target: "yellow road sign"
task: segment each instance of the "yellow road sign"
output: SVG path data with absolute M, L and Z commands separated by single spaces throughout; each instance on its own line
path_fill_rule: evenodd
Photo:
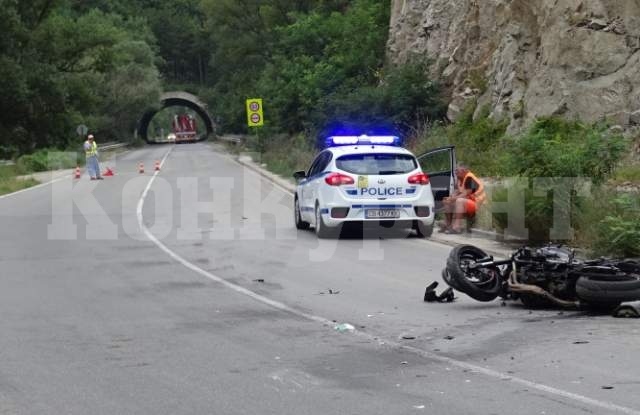
M 262 102 L 262 98 L 251 98 L 246 100 L 247 117 L 248 127 L 256 127 L 263 126 L 264 122 L 263 115 Z

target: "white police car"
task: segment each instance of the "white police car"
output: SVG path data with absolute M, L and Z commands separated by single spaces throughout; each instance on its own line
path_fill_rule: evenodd
M 295 224 L 298 229 L 307 229 L 313 225 L 318 238 L 326 238 L 338 235 L 343 224 L 347 222 L 382 222 L 416 229 L 418 236 L 430 236 L 433 230 L 434 218 L 434 200 L 428 176 L 423 172 L 415 156 L 408 150 L 401 147 L 399 138 L 394 136 L 332 136 L 327 139 L 327 148 L 318 154 L 307 172 L 301 171 L 294 173 L 297 183 L 294 205 Z

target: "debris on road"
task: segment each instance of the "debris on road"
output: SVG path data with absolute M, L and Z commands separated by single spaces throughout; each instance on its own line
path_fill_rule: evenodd
M 573 344 L 587 344 L 590 342 L 588 341 L 577 341 L 573 342 Z
M 624 303 L 616 308 L 613 312 L 613 317 L 620 318 L 640 318 L 640 302 L 634 302 L 630 303 Z
M 438 281 L 434 281 L 428 286 L 426 288 L 424 296 L 424 302 L 453 302 L 455 299 L 454 293 L 452 288 L 450 287 L 446 289 L 438 296 L 435 291 L 438 285 Z
M 601 388 L 606 390 L 610 390 L 615 388 L 612 386 L 602 386 Z
M 333 328 L 339 332 L 351 332 L 355 330 L 355 327 L 352 325 L 347 323 L 344 323 L 337 325 Z
M 405 340 L 412 340 L 416 339 L 416 337 L 412 335 L 408 334 L 404 334 L 406 335 L 402 335 L 401 338 Z
M 266 281 L 264 279 L 260 278 L 259 279 L 255 279 L 252 281 L 256 282 L 263 283 Z
M 455 339 L 455 337 L 450 335 L 448 335 L 443 338 L 446 340 L 451 340 Z

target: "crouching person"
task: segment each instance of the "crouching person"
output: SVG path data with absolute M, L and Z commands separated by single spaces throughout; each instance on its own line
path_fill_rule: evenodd
M 462 233 L 463 229 L 463 220 L 472 220 L 475 216 L 479 207 L 485 200 L 484 186 L 481 180 L 476 177 L 465 165 L 460 165 L 456 168 L 455 173 L 457 180 L 457 187 L 453 195 L 444 199 L 445 224 L 440 229 L 441 233 L 456 234 Z

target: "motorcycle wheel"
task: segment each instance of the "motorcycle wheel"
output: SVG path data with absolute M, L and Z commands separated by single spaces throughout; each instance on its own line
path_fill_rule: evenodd
M 485 252 L 475 246 L 467 245 L 461 245 L 454 248 L 451 252 L 447 260 L 446 271 L 449 277 L 454 283 L 450 284 L 453 288 L 466 294 L 478 301 L 487 302 L 494 300 L 500 294 L 501 286 L 500 270 L 496 267 L 489 267 L 473 270 L 469 270 L 469 265 L 475 263 L 479 260 L 488 256 Z
M 620 273 L 610 274 L 606 273 L 586 272 L 581 274 L 576 283 L 576 293 L 579 299 L 589 304 L 598 306 L 603 305 L 610 307 L 623 302 L 634 301 L 640 300 L 640 275 L 636 274 Z

